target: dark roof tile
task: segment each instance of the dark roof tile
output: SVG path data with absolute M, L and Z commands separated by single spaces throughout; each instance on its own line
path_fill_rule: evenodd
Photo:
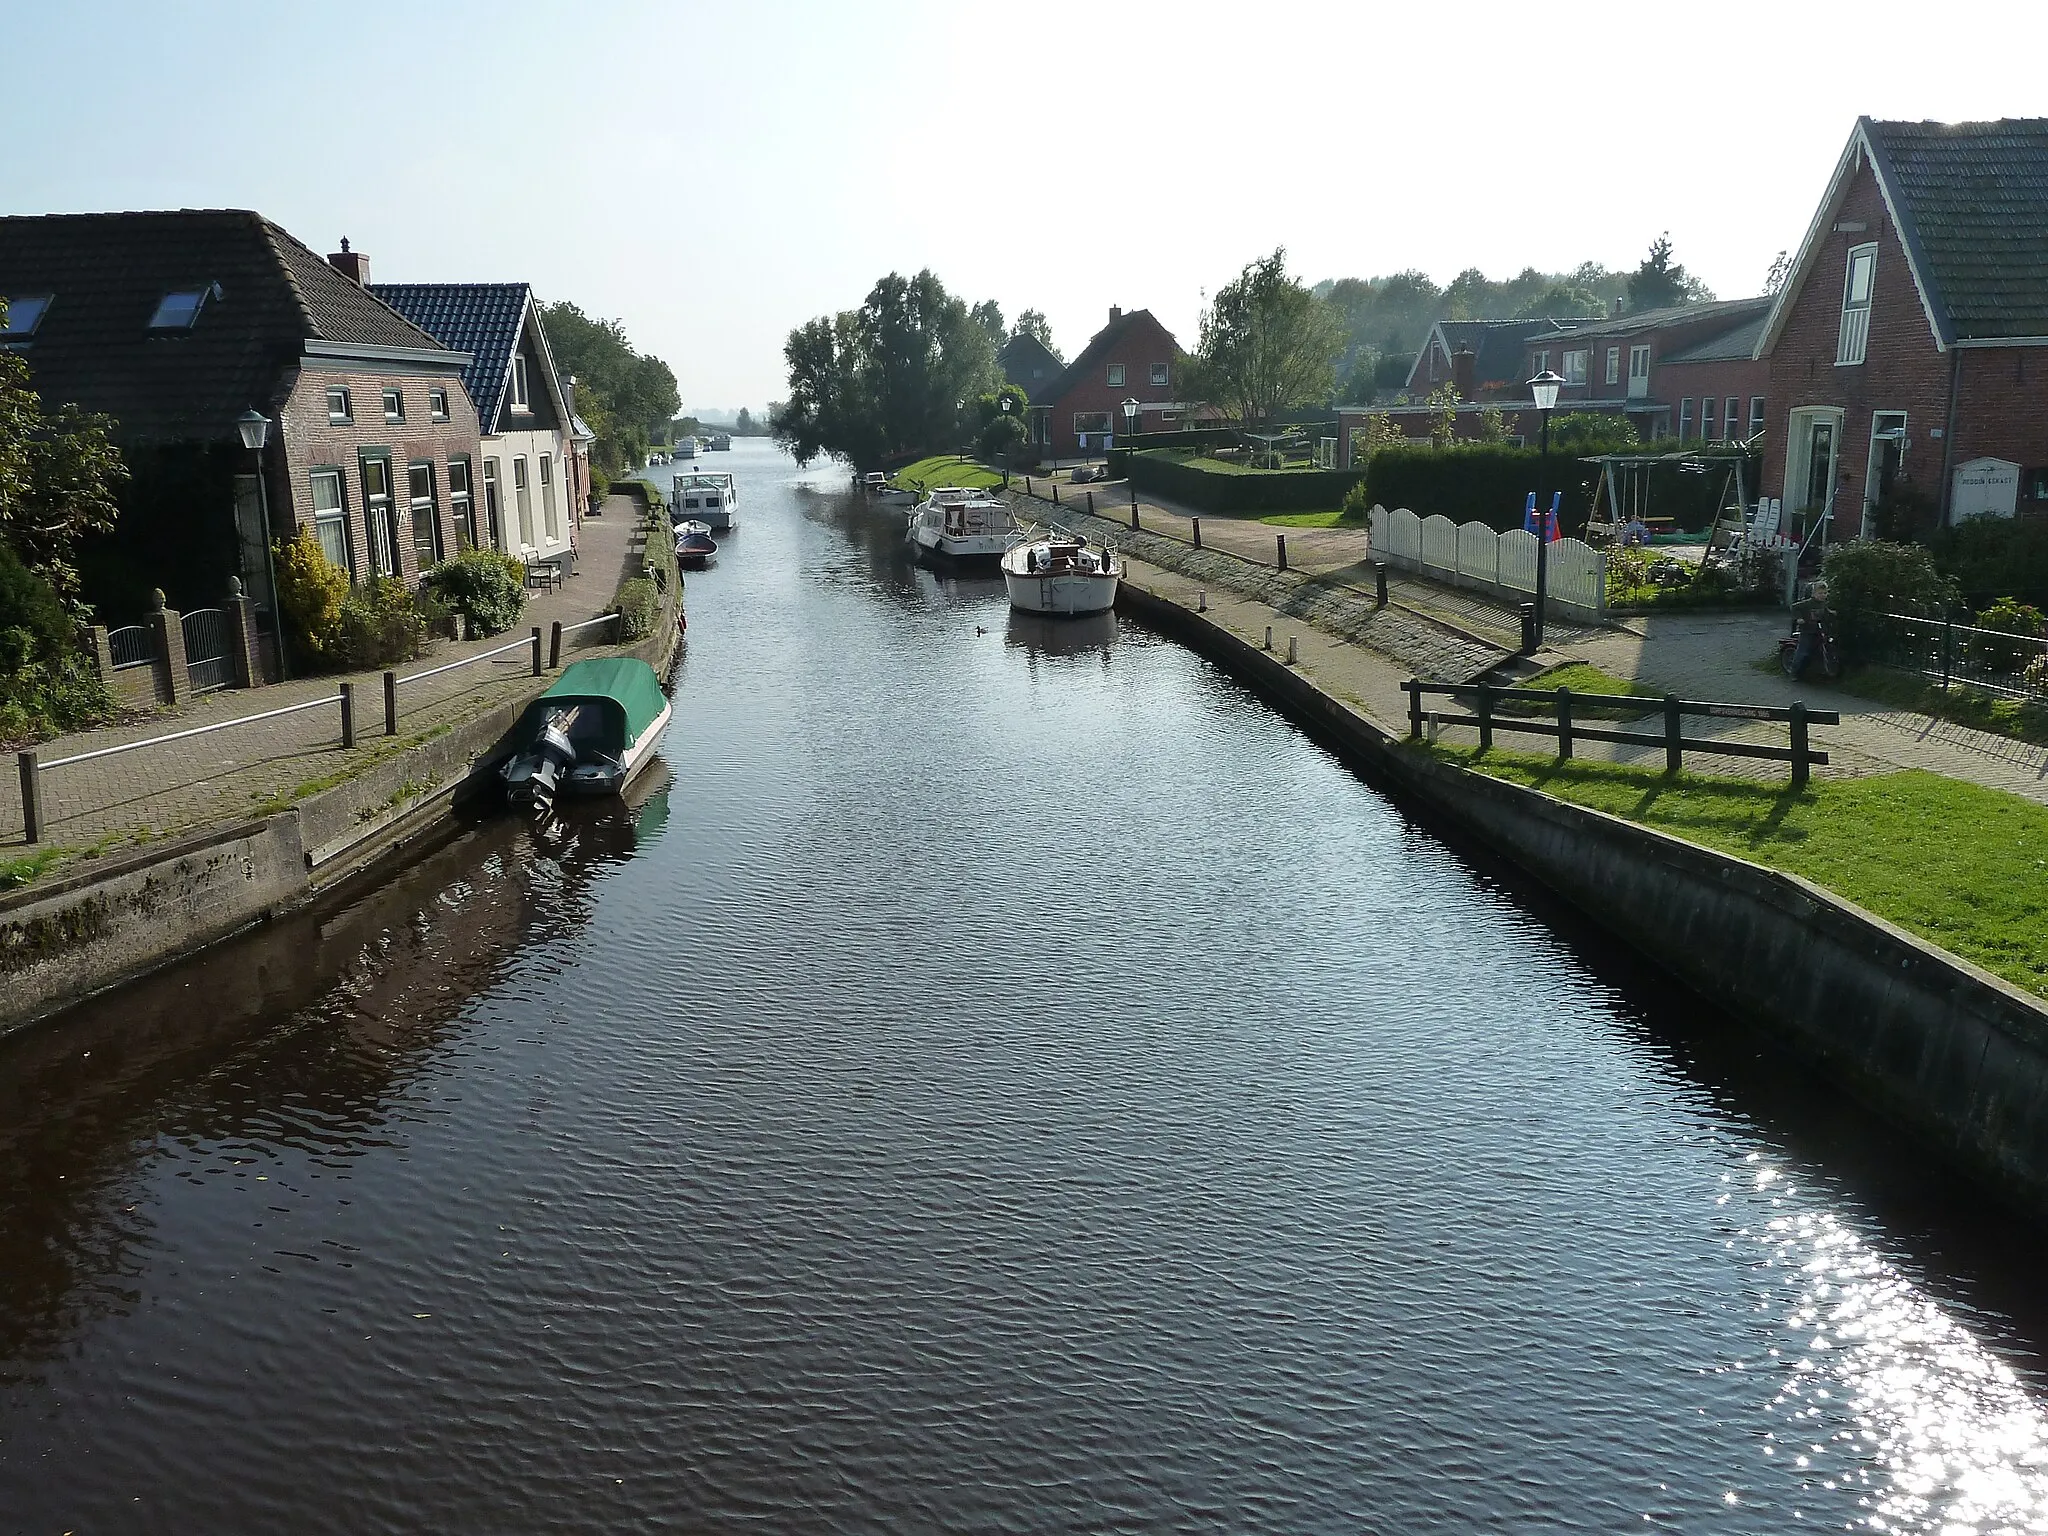
M 372 293 L 452 350 L 469 353 L 472 359 L 463 374 L 463 384 L 475 404 L 485 433 L 495 432 L 513 352 L 518 345 L 532 290 L 525 283 L 443 283 L 439 284 L 372 284 Z

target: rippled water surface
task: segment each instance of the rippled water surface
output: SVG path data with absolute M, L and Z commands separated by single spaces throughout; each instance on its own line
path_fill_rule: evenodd
M 0 1529 L 28 1531 L 1000 1530 L 1033 1531 L 2042 1530 L 2048 1516 L 2035 1237 L 1982 1210 L 1731 1022 L 1689 1006 L 1545 903 L 1453 853 L 1197 657 L 1129 626 L 1031 628 L 1009 618 L 997 583 L 935 575 L 905 560 L 896 521 L 742 442 L 743 528 L 690 588 L 691 635 L 660 783 L 545 835 L 489 822 L 348 908 L 292 921 L 0 1048 Z

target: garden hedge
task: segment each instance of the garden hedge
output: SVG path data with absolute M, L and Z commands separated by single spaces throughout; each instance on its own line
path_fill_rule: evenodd
M 1439 449 L 1425 445 L 1385 447 L 1373 454 L 1365 474 L 1368 501 L 1390 508 L 1406 508 L 1425 516 L 1439 513 L 1457 522 L 1477 521 L 1500 531 L 1522 526 L 1528 494 L 1538 488 L 1540 449 L 1507 445 L 1471 444 Z M 1707 474 L 1684 473 L 1675 464 L 1651 469 L 1650 514 L 1674 517 L 1682 530 L 1701 531 L 1709 525 L 1724 493 L 1725 462 L 1717 459 Z M 1583 532 L 1599 475 L 1598 466 L 1552 451 L 1544 490 L 1562 492 L 1561 523 L 1568 534 Z M 1752 460 L 1745 483 L 1753 496 L 1758 482 Z
M 1328 510 L 1338 507 L 1351 487 L 1365 477 L 1358 470 L 1285 470 L 1263 471 L 1214 467 L 1183 462 L 1179 451 L 1137 451 L 1127 455 L 1124 468 L 1134 489 L 1150 491 L 1203 512 L 1225 514 Z M 1112 475 L 1118 469 L 1112 456 Z
M 2048 519 L 2015 519 L 1978 516 L 1953 527 L 1934 531 L 1927 541 L 1938 567 L 1956 581 L 1965 602 L 1979 608 L 2001 597 L 2012 597 L 2035 606 L 2048 607 Z

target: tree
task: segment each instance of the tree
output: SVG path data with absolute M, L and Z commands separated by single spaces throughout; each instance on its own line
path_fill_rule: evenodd
M 1018 316 L 1015 329 L 1018 333 L 1034 337 L 1062 366 L 1067 361 L 1053 342 L 1049 324 L 1043 312 L 1035 309 L 1027 309 Z
M 1653 241 L 1645 258 L 1627 282 L 1628 309 L 1635 313 L 1713 299 L 1713 294 L 1701 282 L 1672 261 L 1672 245 L 1667 232 Z
M 751 435 L 754 431 L 754 422 L 749 409 L 743 406 L 737 412 L 734 428 L 736 435 Z
M 995 300 L 986 300 L 974 305 L 970 311 L 970 318 L 988 334 L 992 346 L 999 349 L 1009 335 L 1000 306 Z
M 593 462 L 610 477 L 623 475 L 643 462 L 651 443 L 658 434 L 665 439 L 680 405 L 674 374 L 662 360 L 636 352 L 618 320 L 593 320 L 571 301 L 560 301 L 543 307 L 542 317 L 558 367 L 577 379 L 579 412 L 597 435 L 592 452 Z
M 1202 316 L 1198 350 L 1184 373 L 1190 395 L 1232 408 L 1246 425 L 1264 422 L 1276 411 L 1303 402 L 1328 402 L 1334 389 L 1334 362 L 1345 341 L 1340 321 L 1330 304 L 1285 272 L 1285 248 L 1249 263 L 1236 279 L 1224 286 Z
M 75 558 L 80 541 L 87 535 L 112 531 L 119 514 L 119 495 L 130 474 L 112 437 L 113 419 L 68 404 L 49 411 L 31 385 L 28 367 L 22 357 L 0 350 L 0 535 L 26 568 L 47 583 L 74 612 L 80 612 Z
M 1433 447 L 1440 449 L 1448 447 L 1456 437 L 1456 410 L 1461 397 L 1454 384 L 1445 382 L 1429 395 L 1426 403 L 1432 413 L 1430 420 L 1430 436 Z

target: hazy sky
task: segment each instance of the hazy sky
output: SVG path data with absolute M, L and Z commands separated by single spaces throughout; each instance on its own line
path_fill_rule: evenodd
M 1667 228 L 1680 259 L 1724 298 L 1756 291 L 1775 252 L 1797 244 L 1856 116 L 1959 119 L 2048 113 L 2048 91 L 2028 85 L 2048 37 L 2048 4 L 1489 4 L 1236 4 L 655 3 L 651 0 L 236 4 L 22 2 L 6 24 L 0 213 L 235 205 L 259 209 L 323 252 L 347 234 L 382 281 L 517 280 L 624 322 L 635 343 L 673 365 L 686 406 L 758 406 L 782 393 L 781 342 L 793 324 L 858 302 L 878 275 L 930 265 L 956 294 L 1045 310 L 1070 356 L 1117 305 L 1151 308 L 1188 344 L 1204 294 L 1276 244 L 1307 280 L 1418 267 L 1442 282 L 1469 265 L 1501 278 L 1527 265 L 1630 264 Z

